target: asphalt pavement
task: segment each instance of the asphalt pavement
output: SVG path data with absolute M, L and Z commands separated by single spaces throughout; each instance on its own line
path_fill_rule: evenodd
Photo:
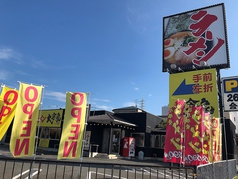
M 132 165 L 143 165 L 147 166 L 152 165 L 167 166 L 170 164 L 168 163 L 163 162 L 163 158 L 145 159 L 131 158 L 123 157 L 119 157 L 116 159 L 101 158 L 95 157 L 82 157 L 84 158 L 76 159 L 68 159 L 70 160 L 65 159 L 63 160 L 70 161 L 74 161 L 74 162 L 78 160 L 80 163 L 80 161 L 84 162 L 95 163 L 120 164 L 122 164 L 127 165 L 125 164 Z M 30 159 L 30 158 L 34 159 L 45 160 L 57 160 L 57 152 L 53 151 L 46 150 L 42 149 L 37 149 L 36 154 L 35 156 L 30 157 L 26 157 L 24 158 Z M 0 145 L 0 157 L 9 158 L 13 158 L 8 145 Z

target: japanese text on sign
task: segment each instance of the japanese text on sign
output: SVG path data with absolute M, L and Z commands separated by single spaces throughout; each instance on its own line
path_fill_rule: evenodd
M 193 75 L 193 81 L 195 84 L 193 87 L 193 93 L 204 93 L 211 92 L 213 91 L 212 74 L 210 73 L 206 73 L 202 74 L 197 74 Z M 199 84 L 199 82 L 203 82 L 203 85 Z
M 207 48 L 206 41 L 212 41 L 213 37 L 213 35 L 211 31 L 207 30 L 210 25 L 218 19 L 219 18 L 215 15 L 209 14 L 206 12 L 208 11 L 202 10 L 191 16 L 191 19 L 197 21 L 197 22 L 190 25 L 189 27 L 192 31 L 192 33 L 195 37 L 199 37 L 199 39 L 195 42 L 190 42 L 188 45 L 191 47 L 187 50 L 183 52 L 187 55 L 190 55 L 199 49 L 199 51 L 197 53 L 198 56 L 202 58 L 198 59 L 193 59 L 193 63 L 199 66 L 200 66 L 202 61 L 205 62 L 207 62 L 219 49 L 224 43 L 224 40 L 220 38 L 217 38 L 218 42 L 212 47 L 208 53 L 204 53 Z M 201 35 L 205 34 L 204 37 Z
M 224 110 L 227 111 L 237 111 L 238 109 L 238 77 L 234 77 L 236 78 L 227 78 L 223 79 L 223 100 Z

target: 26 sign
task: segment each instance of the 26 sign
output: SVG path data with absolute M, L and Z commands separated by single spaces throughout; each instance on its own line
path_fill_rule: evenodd
M 223 101 L 224 111 L 238 111 L 238 77 L 228 77 L 226 78 L 222 78 L 223 96 Z

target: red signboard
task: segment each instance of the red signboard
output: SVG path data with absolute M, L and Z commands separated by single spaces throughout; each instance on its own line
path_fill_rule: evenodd
M 229 68 L 230 66 L 229 60 L 227 39 L 225 19 L 224 10 L 224 3 L 215 5 L 191 11 L 187 12 L 166 17 L 163 18 L 163 55 L 162 59 L 163 67 L 162 72 L 171 72 L 188 71 L 201 69 L 214 67 L 215 68 Z

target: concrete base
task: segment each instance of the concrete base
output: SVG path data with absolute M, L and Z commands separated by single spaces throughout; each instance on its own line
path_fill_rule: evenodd
M 94 157 L 98 155 L 98 152 L 91 152 L 89 156 L 90 157 Z
M 109 155 L 105 153 L 99 153 L 94 157 L 99 158 L 112 159 L 116 159 L 119 157 L 115 154 L 111 154 Z

